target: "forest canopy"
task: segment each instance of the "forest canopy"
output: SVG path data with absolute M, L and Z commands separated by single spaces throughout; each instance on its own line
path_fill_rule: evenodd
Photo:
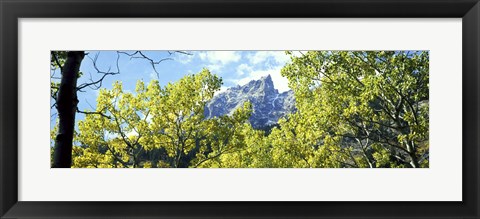
M 78 112 L 85 115 L 83 119 L 76 121 L 71 140 L 71 167 L 80 168 L 323 168 L 425 168 L 429 166 L 429 51 L 321 51 L 295 52 L 286 51 L 289 59 L 281 70 L 281 76 L 285 77 L 295 100 L 295 110 L 281 117 L 277 123 L 260 128 L 252 126 L 249 120 L 255 110 L 251 101 L 244 101 L 232 113 L 211 117 L 205 116 L 205 107 L 220 91 L 224 82 L 223 78 L 209 70 L 207 66 L 201 71 L 185 75 L 180 79 L 162 86 L 158 79 L 137 80 L 134 90 L 125 89 L 121 80 L 114 82 L 111 89 L 101 87 L 101 83 L 92 85 L 98 86 L 98 94 L 94 108 Z M 52 167 L 56 167 L 54 154 L 61 152 L 59 141 L 59 119 L 51 131 Z M 51 61 L 53 69 L 65 66 L 69 59 L 66 52 L 53 52 Z M 57 101 L 61 81 L 52 82 L 51 90 L 52 98 Z M 114 78 L 119 72 L 104 72 Z M 75 77 L 85 77 L 80 72 Z M 60 110 L 56 104 L 51 107 Z

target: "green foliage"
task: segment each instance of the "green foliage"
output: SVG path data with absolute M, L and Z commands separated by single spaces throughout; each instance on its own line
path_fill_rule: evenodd
M 52 51 L 51 54 L 51 67 L 52 69 L 61 68 L 64 64 L 66 60 L 67 56 L 67 51 Z
M 95 113 L 87 114 L 86 118 L 78 123 L 79 133 L 75 140 L 80 145 L 75 151 L 74 167 L 106 167 L 110 165 L 116 167 L 143 167 L 147 166 L 170 167 L 186 167 L 203 164 L 207 161 L 213 159 L 226 152 L 232 150 L 234 138 L 230 139 L 231 132 L 224 132 L 224 127 L 230 126 L 235 127 L 246 122 L 249 116 L 250 104 L 246 103 L 244 108 L 239 109 L 231 116 L 208 120 L 204 118 L 203 111 L 206 103 L 221 86 L 222 81 L 207 70 L 204 70 L 198 74 L 186 76 L 174 84 L 171 83 L 162 88 L 156 80 L 150 82 L 147 87 L 141 80 L 137 83 L 135 94 L 124 92 L 120 82 L 115 83 L 112 90 L 101 89 L 99 94 Z M 163 158 L 152 162 L 143 158 L 153 155 Z
M 220 88 L 223 80 L 205 70 L 193 75 L 187 75 L 180 80 L 162 87 L 155 79 L 146 86 L 142 80 L 138 82 L 134 93 L 124 92 L 121 82 L 116 82 L 111 90 L 101 89 L 98 97 L 95 111 L 87 115 L 83 121 L 79 121 L 75 141 L 73 167 L 145 167 L 256 168 L 381 168 L 428 167 L 429 138 L 429 56 L 428 52 L 405 52 L 383 51 L 362 52 L 332 51 L 311 51 L 301 56 L 291 56 L 291 62 L 283 68 L 281 74 L 287 78 L 296 98 L 296 111 L 281 119 L 277 125 L 258 130 L 252 128 L 248 121 L 252 111 L 252 105 L 247 101 L 232 114 L 208 119 L 203 116 L 205 105 Z
M 305 154 L 305 160 L 313 154 L 318 154 L 316 164 L 327 167 L 364 167 L 366 162 L 371 167 L 397 167 L 401 166 L 420 167 L 428 161 L 428 138 L 429 134 L 428 99 L 429 63 L 428 52 L 411 52 L 377 51 L 367 52 L 322 51 L 318 52 L 308 52 L 304 56 L 292 58 L 292 62 L 282 70 L 282 75 L 288 78 L 289 84 L 295 94 L 298 111 L 287 123 L 294 123 L 296 141 L 307 140 L 307 147 L 300 143 L 293 144 L 296 148 L 286 152 L 283 146 L 284 153 L 298 153 L 310 149 L 316 151 Z M 285 136 L 292 130 L 292 124 L 281 124 Z

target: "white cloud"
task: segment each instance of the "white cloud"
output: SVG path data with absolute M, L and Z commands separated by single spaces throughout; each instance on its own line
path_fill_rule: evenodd
M 235 51 L 206 51 L 204 52 L 200 52 L 199 55 L 200 59 L 207 61 L 214 64 L 220 64 L 224 65 L 228 64 L 232 62 L 237 62 L 241 59 L 241 55 L 239 52 Z
M 280 75 L 281 70 L 290 60 L 290 56 L 284 53 L 286 51 L 262 51 L 250 52 L 247 54 L 241 51 L 205 51 L 194 54 L 201 60 L 204 61 L 205 67 L 217 74 L 225 70 L 225 65 L 230 70 L 227 72 L 236 72 L 233 75 L 223 74 L 224 80 L 231 82 L 235 84 L 243 85 L 253 80 L 257 80 L 264 76 L 271 75 L 275 88 L 282 92 L 290 90 L 288 86 L 288 80 Z M 244 59 L 245 62 L 242 61 L 242 52 Z M 236 63 L 236 65 L 226 65 Z
M 252 70 L 252 68 L 247 64 L 244 63 L 240 65 L 237 68 L 237 75 L 241 76 L 246 74 L 247 72 L 251 72 Z
M 232 79 L 231 81 L 236 84 L 243 85 L 244 85 L 253 80 L 257 80 L 264 76 L 271 75 L 272 80 L 274 84 L 274 87 L 280 92 L 282 92 L 290 90 L 288 86 L 288 81 L 286 77 L 281 76 L 280 72 L 283 66 L 284 65 L 280 65 L 275 68 L 273 68 L 265 70 L 254 70 L 247 73 L 245 77 L 238 79 Z
M 282 77 L 280 73 L 282 68 L 290 61 L 290 56 L 283 51 L 257 51 L 246 56 L 248 63 L 243 63 L 236 68 L 236 73 L 239 78 L 229 80 L 236 84 L 243 85 L 253 80 L 257 80 L 264 76 L 271 75 L 273 83 L 275 88 L 282 92 L 290 90 L 288 86 L 288 81 L 286 78 Z
M 218 73 L 218 72 L 223 66 L 219 64 L 210 64 L 206 66 L 207 69 L 213 73 Z
M 272 59 L 277 63 L 275 64 L 283 65 L 287 63 L 290 59 L 290 58 L 286 53 L 285 55 L 285 51 L 259 51 L 248 56 L 250 63 L 255 64 L 255 65 L 261 63 L 266 62 L 270 59 Z
M 219 73 L 220 70 L 228 64 L 240 61 L 241 57 L 241 53 L 237 51 L 206 51 L 202 52 L 196 53 L 201 60 L 206 62 L 207 64 L 205 67 L 214 73 Z
M 226 91 L 229 87 L 223 86 L 221 86 L 219 91 L 216 91 L 214 95 L 215 96 Z
M 194 56 L 194 54 L 190 54 L 176 53 L 175 57 L 174 59 L 179 62 L 183 64 L 187 64 L 191 62 L 193 60 Z

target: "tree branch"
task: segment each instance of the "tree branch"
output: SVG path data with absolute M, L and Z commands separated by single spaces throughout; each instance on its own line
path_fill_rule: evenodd
M 100 53 L 96 53 L 94 58 L 93 58 L 88 55 L 86 56 L 92 61 L 94 69 L 96 70 L 98 74 L 102 74 L 101 78 L 95 81 L 94 81 L 92 77 L 90 75 L 90 83 L 84 83 L 80 85 L 77 87 L 77 91 L 81 91 L 83 89 L 87 87 L 89 87 L 95 90 L 97 90 L 102 87 L 102 83 L 106 76 L 111 75 L 115 75 L 120 74 L 119 65 L 118 66 L 120 56 L 117 52 L 117 58 L 116 63 L 117 71 L 115 72 L 110 71 L 110 67 L 107 71 L 101 71 L 97 65 L 97 61 Z
M 82 111 L 77 108 L 77 112 L 80 113 L 88 115 L 100 115 L 106 118 L 111 119 L 112 119 L 111 117 L 101 112 L 97 111 L 96 112 Z

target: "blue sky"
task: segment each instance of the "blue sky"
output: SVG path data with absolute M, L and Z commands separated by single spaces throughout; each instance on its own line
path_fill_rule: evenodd
M 269 74 L 271 75 L 275 88 L 281 92 L 289 90 L 288 85 L 288 81 L 280 75 L 280 70 L 291 58 L 282 51 L 185 51 L 192 55 L 187 55 L 179 53 L 170 54 L 166 51 L 142 51 L 147 56 L 156 61 L 166 58 L 170 58 L 173 60 L 166 60 L 155 66 L 158 73 L 158 76 L 148 60 L 131 58 L 121 53 L 118 63 L 120 74 L 116 75 L 108 76 L 103 81 L 102 88 L 111 89 L 112 85 L 115 81 L 122 81 L 124 90 L 129 91 L 134 91 L 137 80 L 141 80 L 148 82 L 153 79 L 159 80 L 161 85 L 165 85 L 170 82 L 174 82 L 186 75 L 200 72 L 204 68 L 206 68 L 223 79 L 222 91 L 233 86 L 245 84 L 252 80 L 258 79 Z M 86 51 L 88 54 L 83 61 L 80 69 L 84 75 L 78 80 L 78 85 L 88 82 L 92 79 L 97 80 L 102 76 L 96 72 L 92 60 L 98 53 L 97 66 L 101 71 L 117 71 L 117 51 Z M 78 92 L 79 106 L 79 110 L 94 110 L 98 90 L 86 88 L 84 92 Z M 55 124 L 56 114 L 56 110 L 54 107 L 51 111 L 52 118 L 51 121 L 51 128 Z M 84 114 L 77 114 L 76 121 L 84 119 Z M 59 77 L 59 71 L 54 72 L 55 77 Z M 127 51 L 126 52 L 131 53 L 134 51 Z

